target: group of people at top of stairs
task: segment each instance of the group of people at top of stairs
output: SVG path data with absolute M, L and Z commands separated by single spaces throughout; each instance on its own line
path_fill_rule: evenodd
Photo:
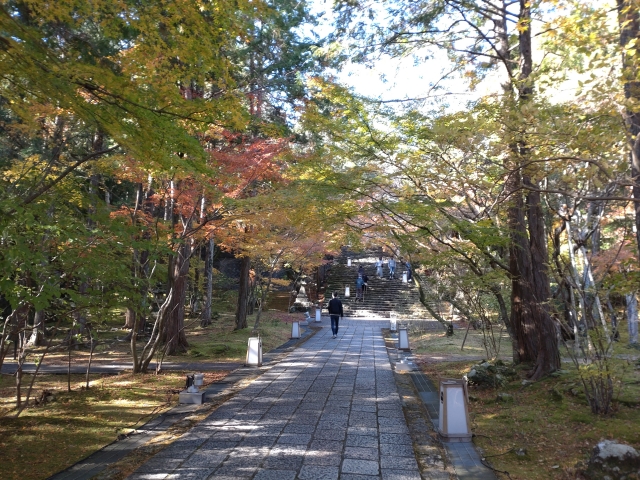
M 368 281 L 368 277 L 364 271 L 363 267 L 361 264 L 358 269 L 358 276 L 356 280 L 356 295 L 355 302 L 359 301 L 364 302 L 364 297 L 367 291 Z M 394 257 L 392 257 L 388 260 L 387 264 L 389 272 L 389 279 L 395 279 L 397 263 Z M 383 269 L 384 264 L 383 257 L 379 257 L 375 264 L 376 270 L 376 276 L 379 278 L 384 278 Z M 408 260 L 404 263 L 407 274 L 407 281 L 411 281 L 411 265 Z

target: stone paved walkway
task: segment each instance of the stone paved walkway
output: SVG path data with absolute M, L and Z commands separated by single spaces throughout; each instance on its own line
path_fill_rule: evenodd
M 128 478 L 133 480 L 188 479 L 212 479 L 293 480 L 370 479 L 421 480 L 420 474 L 381 331 L 389 321 L 358 320 L 343 320 L 337 340 L 331 338 L 331 330 L 326 327 L 218 409 L 186 434 L 143 465 Z

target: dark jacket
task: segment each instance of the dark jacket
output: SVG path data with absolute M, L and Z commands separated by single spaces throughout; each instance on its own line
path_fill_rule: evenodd
M 329 302 L 328 307 L 328 311 L 330 315 L 340 315 L 340 317 L 343 317 L 343 306 L 341 301 L 337 298 L 332 298 Z

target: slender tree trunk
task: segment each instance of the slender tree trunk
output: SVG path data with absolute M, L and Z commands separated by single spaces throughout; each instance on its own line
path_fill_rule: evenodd
M 629 341 L 630 344 L 638 344 L 638 303 L 636 294 L 629 294 L 625 295 L 626 305 L 626 314 L 628 323 Z
M 271 259 L 268 281 L 266 287 L 262 291 L 261 297 L 256 318 L 253 329 L 254 331 L 258 331 L 262 312 L 267 301 L 268 292 L 269 292 L 275 270 L 285 250 L 281 249 L 274 258 Z
M 241 262 L 241 266 L 238 299 L 235 321 L 235 330 L 247 328 L 247 312 L 250 284 L 249 280 L 251 260 L 248 256 L 243 256 Z
M 255 277 L 250 270 L 249 277 L 249 285 L 247 303 L 247 315 L 253 315 L 255 307 L 256 301 L 256 294 L 255 296 L 257 281 L 256 275 Z
M 193 316 L 200 308 L 200 269 L 197 263 L 194 269 L 194 277 L 193 282 L 191 282 L 190 289 L 191 293 L 190 300 L 190 314 Z M 195 256 L 199 259 L 201 255 L 199 248 Z
M 211 324 L 212 291 L 213 289 L 213 269 L 214 247 L 214 240 L 212 236 L 206 244 L 204 274 L 205 280 L 203 306 L 201 317 L 201 326 L 204 327 Z
M 33 323 L 33 329 L 30 338 L 27 343 L 31 346 L 41 346 L 44 336 L 44 328 L 45 314 L 44 310 L 39 310 L 35 312 Z
M 147 372 L 149 364 L 160 345 L 164 330 L 164 326 L 167 321 L 169 314 L 169 307 L 173 300 L 173 288 L 170 288 L 164 301 L 160 308 L 149 339 L 147 343 L 143 348 L 139 356 L 139 361 L 136 359 L 138 358 L 135 354 L 133 359 L 137 361 L 134 364 L 134 373 L 140 372 L 145 373 Z M 135 344 L 132 338 L 132 346 Z

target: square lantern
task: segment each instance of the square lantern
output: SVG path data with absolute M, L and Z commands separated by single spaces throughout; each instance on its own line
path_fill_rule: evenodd
M 399 331 L 398 342 L 398 349 L 401 350 L 410 350 L 409 343 L 408 331 L 406 327 L 402 327 L 404 328 L 399 328 L 398 333 Z
M 301 337 L 300 330 L 300 324 L 297 320 L 292 323 L 291 335 L 291 339 L 297 339 Z
M 247 352 L 245 366 L 262 366 L 262 342 L 260 337 L 250 337 L 248 340 L 248 348 Z
M 440 399 L 438 427 L 439 434 L 444 441 L 455 442 L 470 442 L 472 437 L 468 412 L 468 403 L 467 384 L 465 380 L 449 379 L 443 379 L 440 384 Z

